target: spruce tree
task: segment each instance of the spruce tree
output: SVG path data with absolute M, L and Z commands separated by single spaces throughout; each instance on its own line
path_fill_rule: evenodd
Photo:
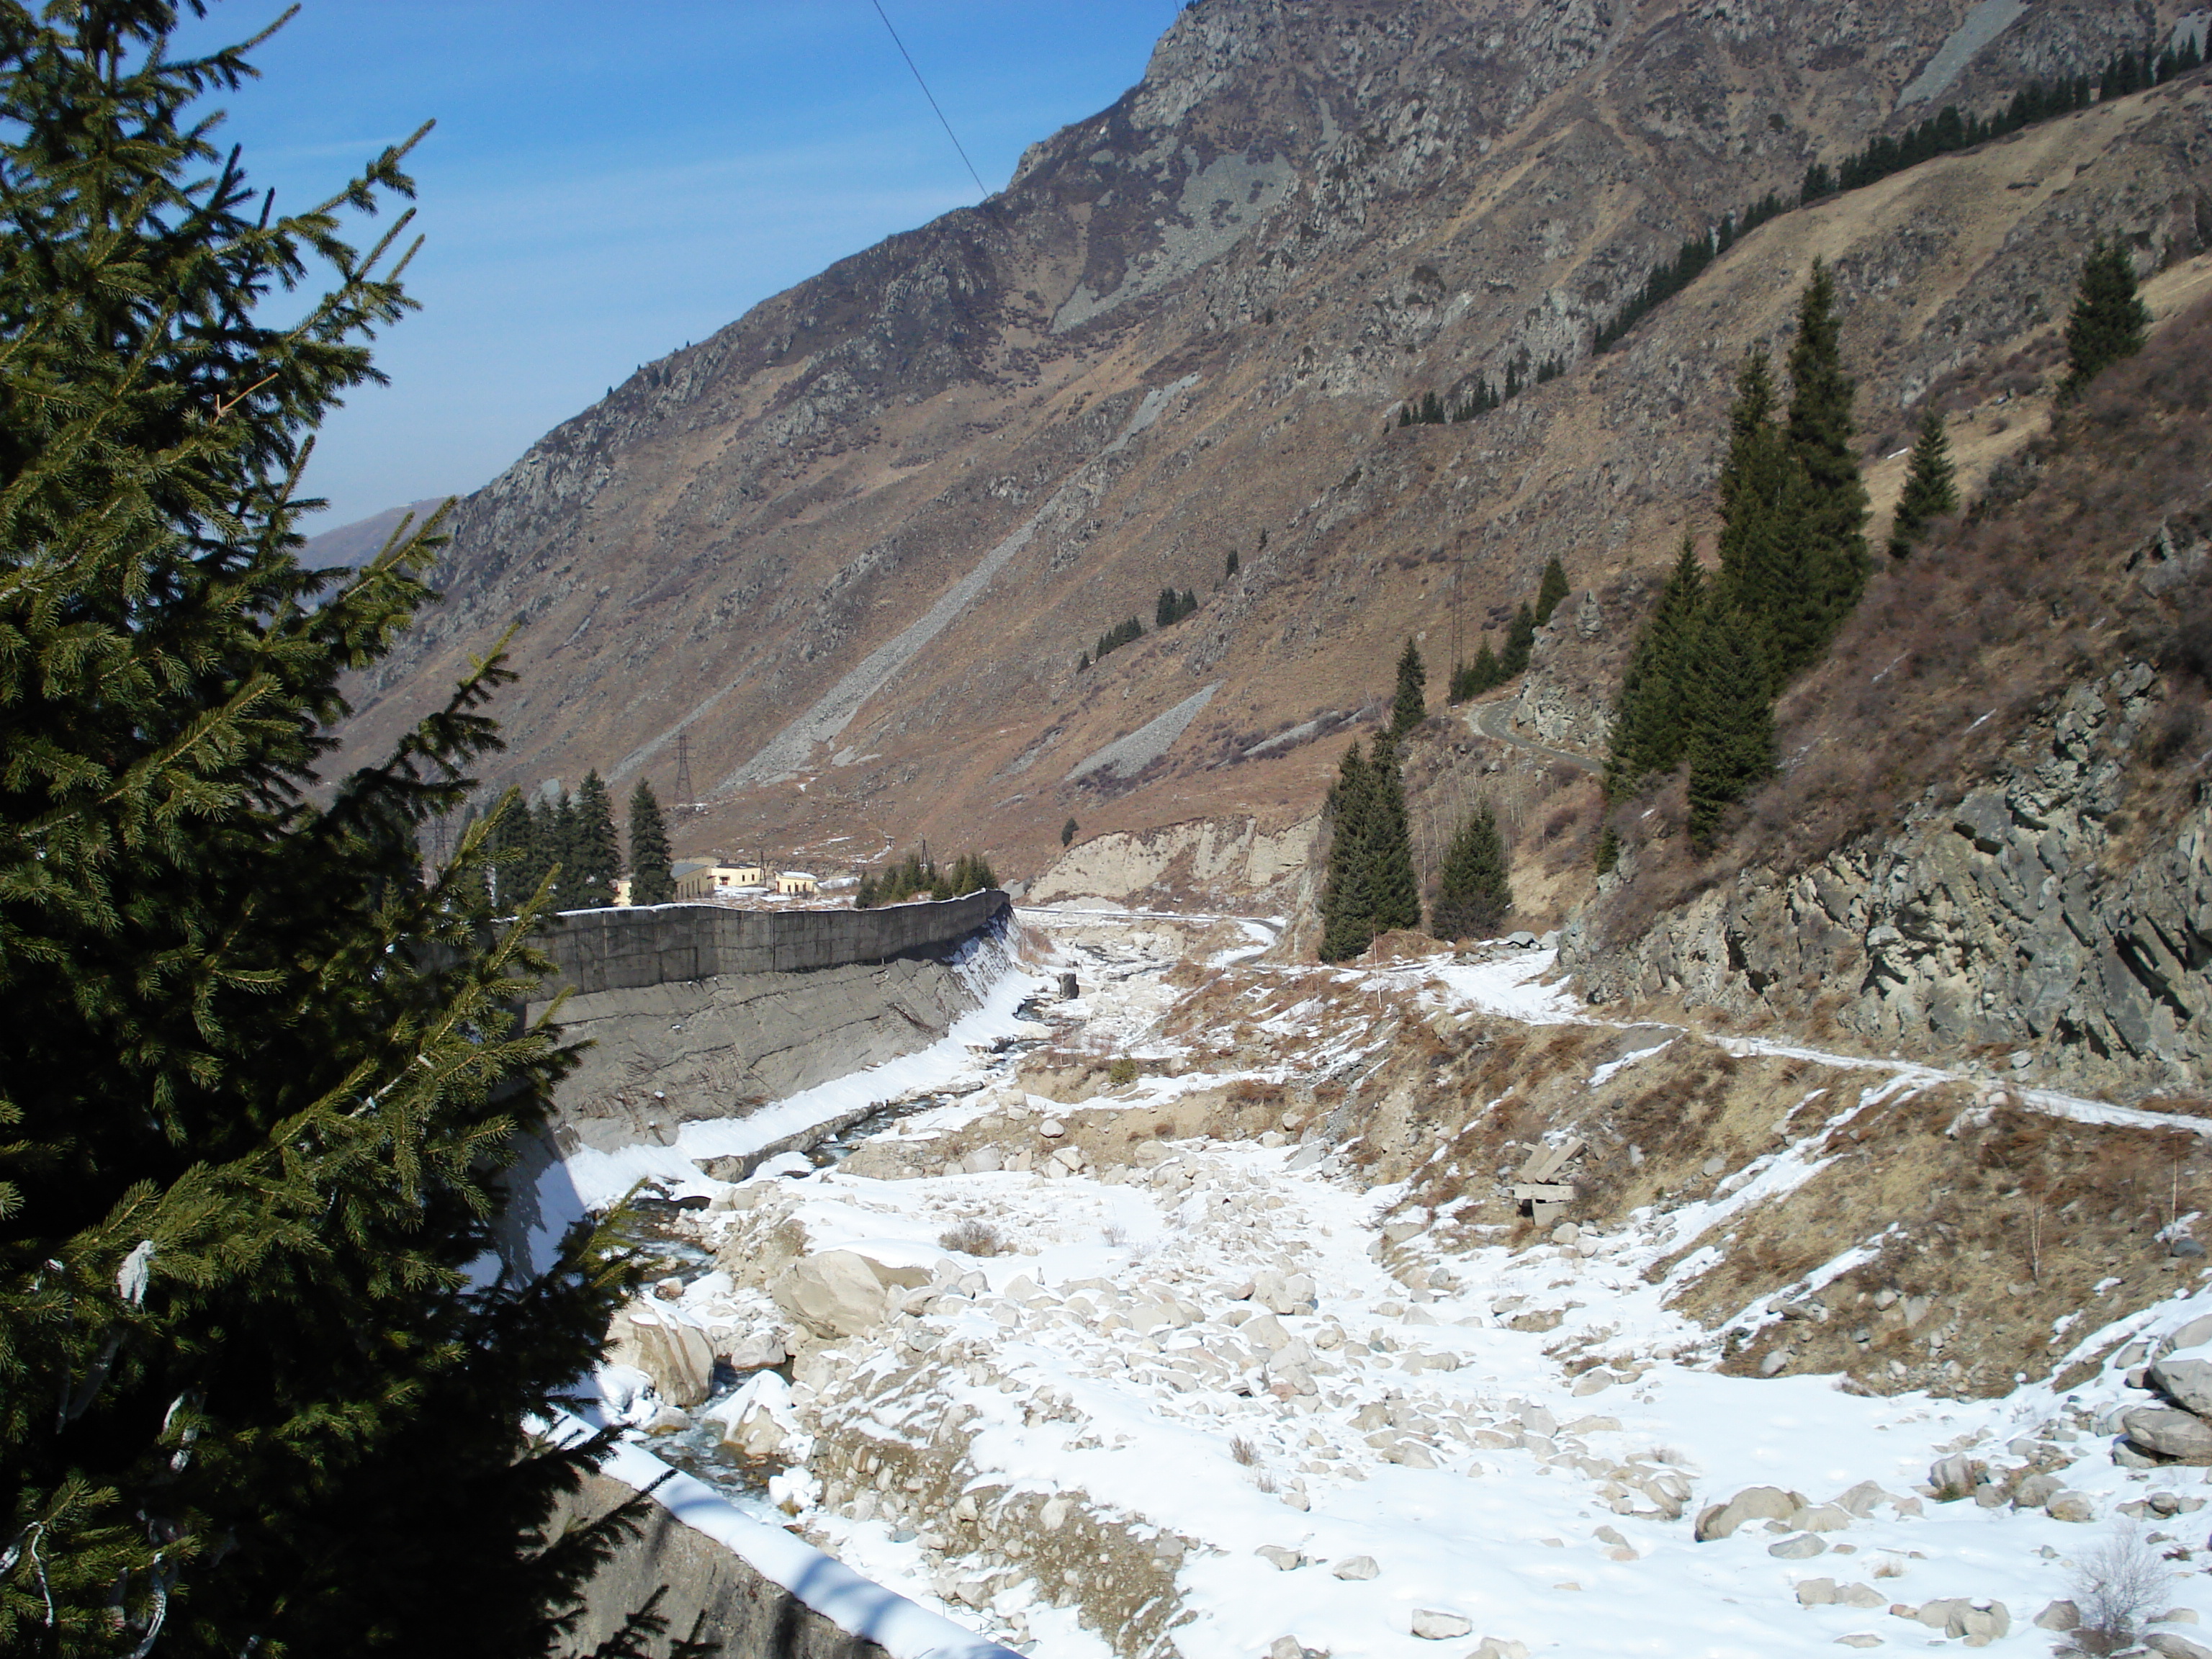
M 1431 931 L 1439 938 L 1451 940 L 1493 935 L 1513 907 L 1506 851 L 1491 806 L 1481 801 L 1450 843 L 1440 873 L 1437 893 L 1432 910 Z
M 554 1030 L 513 1019 L 546 964 L 527 945 L 537 902 L 502 927 L 482 897 L 488 842 L 514 803 L 469 826 L 451 860 L 416 878 L 416 831 L 469 799 L 471 766 L 498 743 L 483 705 L 510 673 L 496 648 L 386 755 L 328 775 L 346 675 L 371 668 L 431 595 L 435 524 L 413 526 L 357 571 L 307 573 L 297 562 L 307 437 L 347 390 L 376 379 L 366 342 L 408 308 L 390 237 L 365 255 L 341 241 L 342 214 L 411 193 L 398 148 L 310 211 L 279 215 L 210 143 L 197 100 L 251 74 L 243 47 L 179 60 L 166 51 L 174 9 L 153 0 L 87 0 L 70 7 L 0 9 L 0 1458 L 9 1474 L 0 1570 L 0 1650 L 45 1655 L 541 1653 L 605 1532 L 552 1539 L 551 1505 L 589 1459 L 525 1433 L 591 1361 L 630 1275 L 598 1239 L 572 1232 L 546 1271 L 496 1254 L 504 1170 L 574 1060 Z
M 1901 559 L 1909 556 L 1931 520 L 1954 512 L 1959 505 L 1954 470 L 1942 416 L 1931 403 L 1924 410 L 1909 462 L 1907 476 L 1893 518 L 1888 550 L 1892 557 Z
M 1772 595 L 1771 630 L 1780 655 L 1776 672 L 1791 675 L 1818 657 L 1858 602 L 1872 565 L 1864 532 L 1870 505 L 1859 468 L 1851 408 L 1856 385 L 1843 369 L 1833 280 L 1824 262 L 1816 259 L 1797 310 L 1797 331 L 1789 362 L 1792 389 L 1787 423 L 1788 441 L 1802 491 L 1790 526 L 1802 536 L 1803 586 Z
M 1486 639 L 1480 646 L 1474 663 L 1470 666 L 1469 696 L 1477 696 L 1493 689 L 1505 678 L 1502 665 Z
M 2063 391 L 2076 395 L 2096 374 L 2112 363 L 2139 352 L 2146 342 L 2151 318 L 2148 307 L 2138 295 L 2132 260 L 2119 240 L 2099 238 L 2085 260 L 2065 332 L 2069 372 Z
M 1396 685 L 1390 731 L 1395 738 L 1409 732 L 1425 717 L 1425 667 L 1413 640 L 1409 636 L 1397 664 Z
M 1543 572 L 1534 618 L 1539 627 L 1547 624 L 1559 605 L 1568 597 L 1571 590 L 1561 561 L 1556 555 L 1547 561 Z
M 1775 769 L 1775 744 L 1768 668 L 1763 659 L 1756 624 L 1735 609 L 1710 605 L 1694 642 L 1694 671 L 1689 684 L 1689 829 L 1694 842 L 1709 845 L 1727 808 L 1757 788 Z
M 662 811 L 648 781 L 641 778 L 630 797 L 629 806 L 629 842 L 632 905 L 657 905 L 673 902 L 676 897 L 671 847 Z
M 1356 740 L 1346 752 L 1326 802 L 1332 831 L 1321 902 L 1321 940 L 1318 952 L 1322 961 L 1337 962 L 1355 957 L 1366 948 L 1376 933 L 1369 878 L 1368 830 L 1374 791 L 1372 775 Z
M 571 908 L 605 908 L 614 903 L 616 879 L 621 869 L 621 854 L 609 792 L 595 769 L 588 772 L 575 802 L 575 848 L 579 862 L 575 871 Z
M 1689 735 L 1688 683 L 1694 668 L 1693 650 L 1706 601 L 1706 581 L 1692 538 L 1686 533 L 1668 582 L 1632 650 L 1615 705 L 1604 785 L 1608 800 L 1634 794 L 1646 779 L 1674 772 L 1684 760 Z
M 1519 607 L 1508 631 L 1504 647 L 1498 659 L 1500 683 L 1516 678 L 1528 667 L 1532 652 L 1536 624 L 1533 609 L 1525 600 Z
M 1420 928 L 1422 915 L 1419 884 L 1412 860 L 1410 825 L 1395 743 L 1387 733 L 1376 738 L 1370 764 L 1370 795 L 1365 829 L 1368 894 L 1373 933 Z

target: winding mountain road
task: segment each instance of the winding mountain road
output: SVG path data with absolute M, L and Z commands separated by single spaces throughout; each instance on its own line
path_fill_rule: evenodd
M 1582 754 L 1547 745 L 1512 735 L 1504 726 L 1510 699 L 1473 707 L 1467 717 L 1468 727 L 1478 737 L 1512 746 L 1520 747 L 1595 775 L 1603 773 L 1603 763 Z

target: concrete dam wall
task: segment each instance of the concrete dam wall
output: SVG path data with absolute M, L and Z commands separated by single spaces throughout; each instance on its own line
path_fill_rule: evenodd
M 863 911 L 748 912 L 696 904 L 570 913 L 543 943 L 559 970 L 544 992 L 568 991 L 560 1018 L 569 1036 L 591 1043 L 556 1096 L 556 1139 L 562 1151 L 670 1142 L 684 1121 L 741 1115 L 763 1103 L 927 1047 L 978 1003 L 974 975 L 961 971 L 962 956 L 1003 933 L 1012 912 L 1007 895 L 994 890 L 953 900 Z
M 941 956 L 1009 912 L 1010 899 L 994 888 L 945 901 L 859 910 L 745 911 L 710 905 L 681 903 L 562 913 L 559 926 L 541 941 L 570 989 L 587 994 L 735 975 L 805 972 L 914 956 Z

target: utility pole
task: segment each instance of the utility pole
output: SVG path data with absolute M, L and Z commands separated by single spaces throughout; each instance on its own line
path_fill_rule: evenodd
M 1455 552 L 1452 592 L 1452 621 L 1451 678 L 1456 680 L 1462 659 L 1461 600 L 1464 561 L 1463 545 Z M 1451 682 L 1447 681 L 1447 701 L 1451 697 Z
M 677 767 L 674 787 L 675 805 L 679 811 L 690 811 L 694 805 L 692 777 L 690 770 L 688 733 L 678 732 Z

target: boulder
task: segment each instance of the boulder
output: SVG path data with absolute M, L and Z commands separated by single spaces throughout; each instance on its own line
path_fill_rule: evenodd
M 1940 1501 L 1948 1502 L 1971 1495 L 1987 1476 L 1986 1466 L 1979 1461 L 1970 1459 L 1962 1453 L 1956 1453 L 1939 1460 L 1929 1468 L 1929 1482 Z
M 1825 1540 L 1812 1533 L 1802 1533 L 1778 1540 L 1769 1546 L 1768 1553 L 1783 1559 L 1803 1559 L 1811 1558 L 1825 1552 L 1828 1547 Z
M 1882 1638 L 1869 1632 L 1851 1632 L 1836 1638 L 1836 1644 L 1844 1645 L 1857 1649 L 1870 1649 L 1882 1645 Z
M 2039 1474 L 2026 1477 L 2014 1486 L 2012 1501 L 2016 1509 L 2039 1508 L 2051 1497 L 2063 1489 L 2063 1482 L 2057 1476 L 2049 1474 Z
M 1839 1604 L 1861 1608 L 1875 1608 L 1887 1606 L 1887 1597 L 1867 1584 L 1853 1583 L 1838 1587 L 1836 1598 Z
M 2189 1349 L 2212 1341 L 2212 1313 L 2197 1316 L 2175 1330 L 2168 1339 L 2166 1346 L 2168 1352 Z
M 854 1251 L 835 1249 L 811 1254 L 792 1264 L 776 1280 L 771 1290 L 778 1306 L 818 1337 L 829 1340 L 860 1334 L 880 1324 L 888 1313 L 887 1291 L 891 1285 L 915 1289 L 930 1282 L 927 1272 L 921 1268 L 891 1267 Z
M 2081 1625 L 2081 1615 L 2076 1604 L 2070 1600 L 2053 1600 L 2032 1621 L 2039 1628 L 2065 1633 L 2078 1629 Z
M 1833 1605 L 1837 1599 L 1837 1587 L 1832 1578 L 1820 1577 L 1801 1582 L 1796 1588 L 1796 1598 L 1801 1606 L 1808 1607 Z
M 1470 1634 L 1473 1626 L 1471 1619 L 1454 1612 L 1422 1608 L 1413 1611 L 1410 1632 L 1417 1638 L 1428 1640 L 1448 1640 Z
M 1793 1529 L 1809 1532 L 1824 1532 L 1842 1530 L 1849 1527 L 1854 1517 L 1849 1511 L 1836 1504 L 1805 1506 L 1788 1519 L 1788 1523 Z
M 2212 1415 L 2212 1361 L 2203 1359 L 2159 1359 L 2148 1367 L 2148 1382 L 2179 1407 L 2201 1417 Z
M 1468 1655 L 1467 1659 L 1528 1659 L 1528 1650 L 1525 1644 L 1519 1641 L 1486 1636 Z
M 777 1372 L 757 1372 L 720 1410 L 723 1445 L 741 1461 L 757 1463 L 802 1456 L 811 1448 L 792 1409 L 789 1387 Z
M 664 1402 L 685 1408 L 702 1403 L 711 1392 L 714 1357 L 703 1331 L 681 1321 L 672 1311 L 658 1311 L 642 1300 L 632 1303 L 615 1317 L 610 1330 L 606 1364 L 629 1366 L 647 1375 Z
M 1711 1541 L 1727 1538 L 1746 1522 L 1758 1518 L 1786 1522 L 1806 1504 L 1803 1495 L 1763 1485 L 1746 1489 L 1725 1503 L 1709 1506 L 1698 1518 L 1694 1533 L 1698 1541 Z
M 1371 1556 L 1360 1555 L 1349 1558 L 1338 1563 L 1333 1569 L 1334 1576 L 1341 1580 L 1354 1581 L 1373 1580 L 1379 1576 L 1379 1565 Z
M 2165 1407 L 2137 1407 L 2122 1414 L 2123 1432 L 2136 1447 L 2167 1457 L 2200 1465 L 2212 1463 L 2212 1427 L 2191 1412 Z
M 1272 1314 L 1261 1314 L 1245 1321 L 1238 1328 L 1239 1335 L 1245 1340 L 1273 1352 L 1287 1347 L 1292 1340 L 1289 1333 Z
M 754 1330 L 736 1340 L 721 1357 L 732 1370 L 741 1372 L 770 1368 L 782 1364 L 789 1357 L 782 1333 L 772 1328 Z
M 2144 1645 L 2166 1659 L 2212 1659 L 2212 1649 L 2190 1638 L 2170 1632 L 2154 1632 L 2144 1638 Z
M 1289 1571 L 1306 1565 L 1306 1558 L 1297 1551 L 1272 1545 L 1262 1545 L 1254 1553 L 1276 1567 L 1279 1571 Z
M 2084 1493 L 2069 1490 L 2058 1492 L 2048 1498 L 2043 1506 L 2045 1513 L 2052 1519 L 2067 1522 L 2083 1523 L 2093 1522 L 2096 1519 L 2096 1509 L 2093 1499 Z
M 987 1146 L 972 1150 L 963 1158 L 962 1166 L 965 1172 L 972 1174 L 1000 1171 L 1003 1167 L 1004 1161 L 1002 1151 L 995 1146 Z

